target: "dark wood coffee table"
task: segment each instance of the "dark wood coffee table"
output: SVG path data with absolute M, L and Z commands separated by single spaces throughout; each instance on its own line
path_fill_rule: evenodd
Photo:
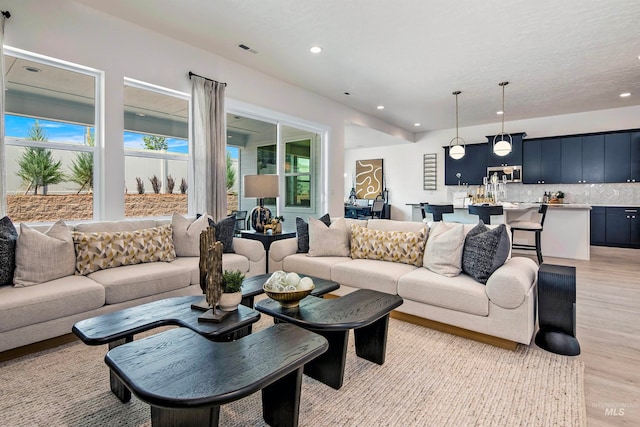
M 304 369 L 304 373 L 336 389 L 342 387 L 345 364 L 349 330 L 353 328 L 357 356 L 381 365 L 385 360 L 389 313 L 403 303 L 403 299 L 397 295 L 393 295 L 370 290 L 361 289 L 336 299 L 326 299 L 310 296 L 301 300 L 298 308 L 282 308 L 277 301 L 266 299 L 257 302 L 255 306 L 256 310 L 274 317 L 274 319 L 294 324 L 315 332 L 325 337 L 329 343 L 329 348 L 326 353 L 307 364 Z
M 242 285 L 242 300 L 241 304 L 251 308 L 254 306 L 254 296 L 264 293 L 263 288 L 264 283 L 270 278 L 271 274 L 263 274 L 261 275 L 253 276 L 244 279 Z M 339 289 L 340 285 L 336 282 L 311 276 L 301 275 L 299 277 L 310 277 L 313 281 L 315 287 L 311 294 L 311 295 L 320 297 L 335 290 Z
M 298 426 L 303 364 L 311 361 L 327 349 L 327 341 L 319 335 L 290 324 L 279 324 L 235 341 L 222 343 L 209 341 L 187 329 L 179 328 L 160 333 L 110 350 L 105 357 L 105 362 L 110 368 L 135 395 L 151 406 L 151 418 L 153 427 L 170 426 L 218 426 L 220 405 L 243 398 L 257 391 L 262 390 L 263 419 L 271 426 Z
M 228 341 L 238 338 L 236 334 L 243 336 L 245 328 L 258 321 L 260 317 L 259 313 L 252 309 L 241 305 L 220 323 L 199 322 L 198 318 L 203 312 L 191 308 L 191 304 L 196 303 L 201 300 L 203 296 L 185 296 L 161 300 L 113 312 L 77 322 L 72 329 L 73 333 L 79 337 L 85 344 L 92 345 L 109 344 L 109 350 L 132 341 L 134 335 L 160 326 L 173 325 L 188 328 L 212 341 Z M 110 381 L 111 389 L 123 403 L 129 401 L 131 396 L 130 391 L 111 373 Z

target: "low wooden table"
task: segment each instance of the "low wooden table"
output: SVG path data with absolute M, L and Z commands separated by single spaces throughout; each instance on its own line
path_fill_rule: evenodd
M 221 343 L 209 341 L 187 329 L 174 329 L 109 350 L 104 361 L 130 390 L 143 401 L 151 405 L 151 419 L 153 427 L 170 426 L 218 426 L 220 405 L 243 398 L 257 391 L 262 390 L 263 419 L 271 426 L 298 426 L 303 366 L 324 352 L 329 347 L 325 338 L 292 325 L 279 324 L 246 337 L 238 341 Z
M 77 322 L 72 329 L 73 333 L 79 337 L 85 344 L 92 345 L 108 344 L 110 349 L 132 342 L 134 335 L 160 326 L 173 325 L 187 328 L 213 341 L 229 341 L 237 338 L 236 333 L 243 336 L 245 328 L 258 321 L 260 317 L 259 313 L 252 309 L 241 305 L 225 319 L 221 323 L 199 322 L 198 318 L 203 312 L 191 308 L 191 304 L 201 301 L 202 296 L 186 296 L 161 300 L 113 312 Z M 129 401 L 131 396 L 130 391 L 111 373 L 110 380 L 111 390 L 123 403 Z
M 243 279 L 242 287 L 242 300 L 241 304 L 252 308 L 254 304 L 254 296 L 264 293 L 263 286 L 266 281 L 270 278 L 271 274 L 263 274 Z M 339 289 L 340 285 L 336 282 L 311 276 L 306 276 L 312 279 L 315 287 L 311 294 L 311 295 L 320 297 L 335 290 Z M 305 275 L 300 275 L 300 277 L 305 277 Z
M 320 334 L 328 340 L 329 346 L 327 352 L 305 366 L 304 373 L 336 389 L 341 388 L 343 381 L 349 330 L 354 329 L 356 352 L 357 356 L 381 365 L 385 360 L 389 313 L 403 303 L 402 298 L 396 295 L 361 289 L 336 299 L 326 299 L 310 296 L 301 300 L 298 308 L 282 308 L 277 301 L 266 299 L 257 302 L 255 307 L 258 311 L 272 316 L 277 320 L 291 323 Z

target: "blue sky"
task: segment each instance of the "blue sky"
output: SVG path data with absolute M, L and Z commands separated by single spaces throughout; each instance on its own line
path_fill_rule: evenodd
M 38 119 L 39 124 L 44 130 L 47 136 L 48 142 L 61 142 L 83 144 L 85 139 L 86 126 L 77 125 L 53 121 Z M 27 138 L 31 127 L 37 119 L 26 117 L 5 114 L 5 135 L 8 137 L 23 138 Z M 124 144 L 125 148 L 138 149 L 144 149 L 143 134 L 132 132 L 124 132 Z M 188 141 L 183 139 L 171 138 L 166 138 L 169 148 L 168 153 L 179 153 L 184 154 L 188 153 Z M 239 152 L 238 147 L 228 146 L 227 150 L 235 160 L 238 158 Z
M 70 124 L 60 122 L 38 119 L 40 125 L 44 130 L 50 142 L 84 143 L 86 128 L 85 126 Z M 36 119 L 27 117 L 15 116 L 7 114 L 5 117 L 5 135 L 8 137 L 27 138 L 31 127 Z M 144 148 L 143 139 L 144 134 L 129 132 L 124 132 L 124 144 L 125 148 L 140 149 Z M 173 153 L 188 153 L 187 140 L 172 138 L 166 138 L 169 147 L 168 152 Z

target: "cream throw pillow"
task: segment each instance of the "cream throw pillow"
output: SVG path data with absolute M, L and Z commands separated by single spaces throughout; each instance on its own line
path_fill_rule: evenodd
M 345 218 L 337 218 L 329 227 L 321 221 L 314 218 L 309 218 L 309 249 L 308 256 L 337 256 L 350 257 L 350 252 L 349 243 L 350 237 L 350 233 L 346 226 Z
M 192 257 L 198 257 L 200 254 L 200 234 L 209 226 L 208 221 L 208 216 L 205 214 L 197 218 L 187 218 L 175 212 L 172 217 L 173 241 L 175 248 L 176 256 L 181 257 L 187 256 Z
M 462 256 L 464 247 L 465 237 L 464 228 L 463 224 L 441 222 L 437 222 L 434 229 L 431 230 L 426 245 L 423 265 L 428 269 L 438 274 L 448 277 L 453 277 L 459 275 L 462 270 Z
M 16 245 L 16 267 L 14 277 L 14 285 L 18 287 L 31 286 L 74 274 L 75 266 L 75 254 L 71 230 L 67 227 L 64 221 L 59 220 L 43 233 L 33 229 L 24 224 L 20 224 L 20 233 Z

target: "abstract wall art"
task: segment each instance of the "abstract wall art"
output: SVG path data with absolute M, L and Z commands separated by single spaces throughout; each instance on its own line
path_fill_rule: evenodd
M 355 179 L 356 197 L 359 199 L 373 199 L 382 194 L 384 188 L 383 159 L 371 159 L 369 160 L 360 160 L 356 161 L 356 175 Z

